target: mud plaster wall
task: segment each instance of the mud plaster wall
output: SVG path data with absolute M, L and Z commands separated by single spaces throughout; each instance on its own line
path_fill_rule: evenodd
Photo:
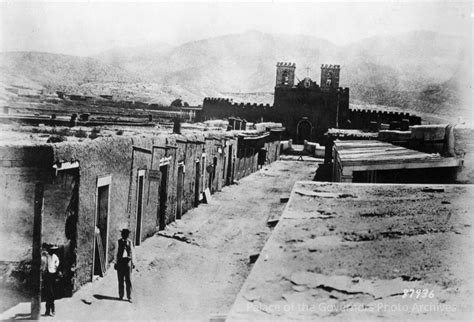
M 237 155 L 237 159 L 236 172 L 235 179 L 238 180 L 256 171 L 257 167 L 258 149 L 253 147 L 249 147 L 244 145 L 239 147 L 239 151 Z
M 176 162 L 183 162 L 184 166 L 184 179 L 182 197 L 183 197 L 182 202 L 182 213 L 184 213 L 186 208 L 185 206 L 186 190 L 189 185 L 190 178 L 189 177 L 188 170 L 189 170 L 186 164 L 186 160 L 188 156 L 187 148 L 187 144 L 182 142 L 176 142 L 177 149 L 176 152 Z M 178 140 L 186 140 L 185 138 L 179 137 Z M 178 176 L 178 168 L 177 166 L 176 177 L 177 178 Z M 176 185 L 177 187 L 178 182 L 177 180 Z M 176 193 L 178 192 L 176 186 Z
M 280 144 L 276 144 L 275 142 L 266 142 L 265 145 L 266 151 L 267 149 L 266 163 L 266 165 L 269 161 L 270 163 L 275 161 L 278 160 L 280 153 Z
M 206 150 L 207 162 L 207 166 L 214 165 L 214 159 L 215 157 L 217 162 L 213 171 L 214 175 L 211 185 L 211 192 L 220 191 L 222 187 L 222 171 L 225 156 L 224 151 L 222 139 L 213 138 L 215 139 L 206 139 L 206 144 L 205 146 Z M 209 178 L 213 174 L 206 171 L 206 187 L 210 186 L 209 185 Z M 223 153 L 219 153 L 220 150 Z
M 203 175 L 204 182 L 203 187 L 204 187 L 203 191 L 207 188 L 209 188 L 209 179 L 211 174 L 208 170 L 208 166 L 212 165 L 213 163 L 214 151 L 215 150 L 214 145 L 215 141 L 211 138 L 206 138 L 205 141 L 204 147 L 206 156 L 206 160 L 204 168 L 204 177 Z
M 154 169 L 159 170 L 159 160 L 165 156 L 165 150 L 161 149 L 153 149 L 153 146 L 164 146 L 166 139 L 157 137 L 152 138 L 138 137 L 132 139 L 133 146 L 149 150 L 152 154 L 146 153 L 136 150 L 134 151 L 133 168 L 132 172 L 130 176 L 131 180 L 129 183 L 130 187 L 129 196 L 129 204 L 128 213 L 129 219 L 128 224 L 131 231 L 131 237 L 134 243 L 136 239 L 137 225 L 138 195 L 138 174 L 139 170 L 147 170 Z M 149 171 L 145 171 L 145 175 L 143 179 L 142 214 L 141 232 L 141 236 L 140 240 L 143 240 L 154 233 L 158 222 L 159 191 L 160 181 L 150 180 Z M 130 173 L 130 169 L 127 171 Z
M 198 144 L 189 142 L 184 144 L 183 143 L 179 144 L 183 157 L 183 161 L 185 166 L 183 194 L 183 214 L 185 213 L 194 206 L 195 187 L 196 173 L 196 161 L 200 156 L 202 152 L 201 144 Z
M 132 139 L 128 138 L 103 138 L 91 141 L 87 140 L 81 144 L 67 143 L 56 144 L 54 154 L 55 160 L 78 160 L 80 164 L 79 215 L 77 226 L 77 246 L 76 287 L 92 279 L 92 271 L 95 221 L 97 198 L 97 181 L 99 177 L 111 176 L 111 183 L 109 189 L 110 202 L 109 207 L 108 240 L 107 248 L 109 261 L 114 257 L 115 242 L 119 237 L 119 229 L 129 224 L 130 215 L 127 211 L 127 200 L 130 176 Z
M 237 139 L 233 139 L 231 142 L 232 146 L 232 178 L 236 179 L 237 170 L 237 166 L 238 158 L 237 160 L 238 144 Z
M 31 254 L 34 214 L 35 183 L 41 181 L 45 183 L 44 188 L 43 218 L 42 225 L 43 229 L 42 241 L 61 245 L 67 242 L 65 235 L 65 213 L 72 191 L 72 177 L 60 172 L 57 177 L 52 170 L 53 151 L 50 145 L 40 146 L 12 147 L 0 147 L 0 161 L 2 165 L 0 169 L 0 203 L 1 207 L 0 226 L 0 241 L 2 245 L 8 245 L 8 247 L 2 247 L 0 253 L 0 260 L 17 262 L 31 260 Z
M 463 157 L 464 159 L 463 165 L 458 173 L 457 178 L 458 182 L 469 183 L 474 183 L 474 130 L 470 128 L 466 127 L 458 126 L 454 126 L 454 152 L 457 157 Z
M 183 136 L 176 136 L 176 144 L 178 148 L 176 152 L 176 162 L 183 162 L 184 166 L 184 182 L 183 187 L 182 210 L 182 214 L 184 214 L 195 205 L 195 194 L 196 172 L 196 160 L 200 160 L 202 153 L 203 144 L 199 143 L 204 141 L 204 136 L 191 136 L 187 137 Z M 178 171 L 176 169 L 176 179 L 178 175 Z M 176 192 L 177 190 L 177 181 L 176 183 Z M 173 205 L 176 209 L 177 205 Z
M 169 149 L 167 153 L 168 157 L 171 157 L 171 160 L 168 166 L 167 191 L 166 211 L 165 220 L 165 224 L 168 224 L 174 221 L 176 217 L 177 190 L 177 149 Z M 167 139 L 167 144 L 171 146 L 177 146 L 176 136 L 171 135 Z
M 205 140 L 204 135 L 192 135 L 186 136 L 187 143 L 176 142 L 180 137 L 176 135 L 161 135 L 153 137 L 108 137 L 91 140 L 87 139 L 80 143 L 65 142 L 37 147 L 26 154 L 21 150 L 1 150 L 2 167 L 0 173 L 2 180 L 0 194 L 4 208 L 1 219 L 5 230 L 22 237 L 15 254 L 25 253 L 30 258 L 34 188 L 34 184 L 37 180 L 38 173 L 46 172 L 47 178 L 43 175 L 40 179 L 46 183 L 45 198 L 45 229 L 44 240 L 53 243 L 65 243 L 64 227 L 65 223 L 65 211 L 72 193 L 72 177 L 70 172 L 59 172 L 58 177 L 50 176 L 54 162 L 79 161 L 79 196 L 77 232 L 77 263 L 75 281 L 75 289 L 92 279 L 93 258 L 97 200 L 97 178 L 111 176 L 111 183 L 109 189 L 110 201 L 109 205 L 107 249 L 109 262 L 114 258 L 119 231 L 122 227 L 129 227 L 132 231 L 132 237 L 135 241 L 138 170 L 159 169 L 159 160 L 165 156 L 165 149 L 153 149 L 153 146 L 177 145 L 178 149 L 169 149 L 167 155 L 172 157 L 169 167 L 166 218 L 167 225 L 176 218 L 177 161 L 184 161 L 186 168 L 184 184 L 183 213 L 195 206 L 196 159 L 202 168 L 202 153 L 206 152 L 206 161 L 203 168 L 213 163 L 213 158 L 217 157 L 216 175 L 213 184 L 214 190 L 220 190 L 225 184 L 223 176 L 229 158 L 238 160 L 232 165 L 237 175 L 239 159 L 237 159 L 237 140 L 229 138 L 223 147 L 224 138 Z M 156 232 L 158 224 L 159 198 L 159 181 L 149 181 L 149 171 L 145 171 L 144 186 L 141 241 Z M 256 156 L 248 155 L 245 164 L 247 175 L 251 172 L 247 169 L 256 169 Z M 132 166 L 132 154 L 133 146 L 153 151 L 153 155 L 135 151 L 133 155 L 133 170 Z M 208 186 L 209 173 L 204 171 L 204 184 L 201 180 L 199 191 Z M 232 145 L 232 156 L 228 155 L 228 145 Z M 219 147 L 224 148 L 221 154 L 217 151 Z M 14 238 L 7 238 L 9 245 Z M 278 141 L 273 145 L 280 146 Z M 245 174 L 241 171 L 240 178 Z
M 222 163 L 220 176 L 218 190 L 220 191 L 226 184 L 229 168 L 228 170 L 229 164 L 229 160 L 231 160 L 231 165 L 229 166 L 234 167 L 233 161 L 236 156 L 236 152 L 237 140 L 232 138 L 226 138 L 222 147 L 224 155 L 222 159 Z M 231 151 L 230 152 L 229 147 L 233 147 Z M 229 170 L 232 171 L 232 169 Z

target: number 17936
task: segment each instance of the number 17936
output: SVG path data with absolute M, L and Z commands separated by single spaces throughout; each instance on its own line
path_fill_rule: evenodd
M 434 290 L 424 289 L 404 289 L 402 298 L 417 298 L 415 299 L 424 298 L 434 298 Z

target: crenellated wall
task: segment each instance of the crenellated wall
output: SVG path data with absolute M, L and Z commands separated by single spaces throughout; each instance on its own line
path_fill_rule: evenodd
M 247 121 L 254 122 L 266 121 L 271 120 L 272 113 L 274 112 L 272 106 L 268 104 L 234 103 L 231 99 L 217 98 L 204 98 L 202 110 L 197 113 L 197 120 L 202 121 L 214 119 L 225 119 L 229 117 L 238 117 Z
M 354 129 L 371 130 L 374 125 L 379 129 L 381 123 L 391 124 L 392 129 L 400 127 L 405 128 L 411 125 L 421 124 L 421 118 L 407 113 L 353 109 L 349 109 L 350 89 L 339 87 L 341 66 L 325 64 L 321 65 L 321 85 L 307 77 L 295 85 L 294 80 L 295 64 L 279 62 L 276 66 L 276 78 L 273 107 L 269 105 L 242 103 L 238 104 L 229 99 L 221 98 L 204 98 L 203 107 L 197 116 L 198 122 L 213 119 L 226 119 L 230 117 L 236 117 L 251 122 L 262 122 L 269 121 L 282 123 L 286 130 L 286 137 L 293 140 L 297 144 L 303 144 L 304 140 L 323 142 L 323 136 L 329 128 Z
M 351 122 L 350 128 L 359 129 L 370 129 L 370 123 L 373 122 L 390 124 L 392 122 L 401 122 L 405 119 L 409 121 L 409 125 L 417 125 L 421 124 L 421 117 L 416 116 L 408 113 L 385 111 L 374 110 L 366 109 L 349 109 L 349 118 Z

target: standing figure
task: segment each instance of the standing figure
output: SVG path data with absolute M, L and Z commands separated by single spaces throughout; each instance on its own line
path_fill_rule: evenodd
M 133 245 L 130 239 L 128 238 L 130 234 L 130 229 L 122 229 L 121 234 L 122 238 L 118 240 L 118 247 L 115 268 L 117 271 L 119 294 L 120 300 L 123 300 L 124 294 L 124 282 L 125 282 L 128 301 L 132 303 L 132 290 L 131 277 L 132 269 L 135 267 L 134 262 L 134 252 Z
M 55 312 L 55 306 L 54 302 L 55 298 L 55 285 L 58 275 L 59 257 L 55 254 L 59 247 L 55 246 L 50 246 L 47 253 L 46 257 L 44 281 L 43 283 L 44 287 L 44 296 L 46 304 L 46 308 L 45 315 L 54 316 Z

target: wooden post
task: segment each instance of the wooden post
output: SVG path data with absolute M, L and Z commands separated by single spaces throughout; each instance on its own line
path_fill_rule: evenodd
M 44 192 L 44 184 L 39 182 L 35 186 L 34 215 L 33 239 L 32 258 L 32 284 L 33 296 L 31 300 L 31 320 L 39 320 L 41 308 L 41 288 L 42 284 L 41 275 L 42 229 L 43 206 Z

